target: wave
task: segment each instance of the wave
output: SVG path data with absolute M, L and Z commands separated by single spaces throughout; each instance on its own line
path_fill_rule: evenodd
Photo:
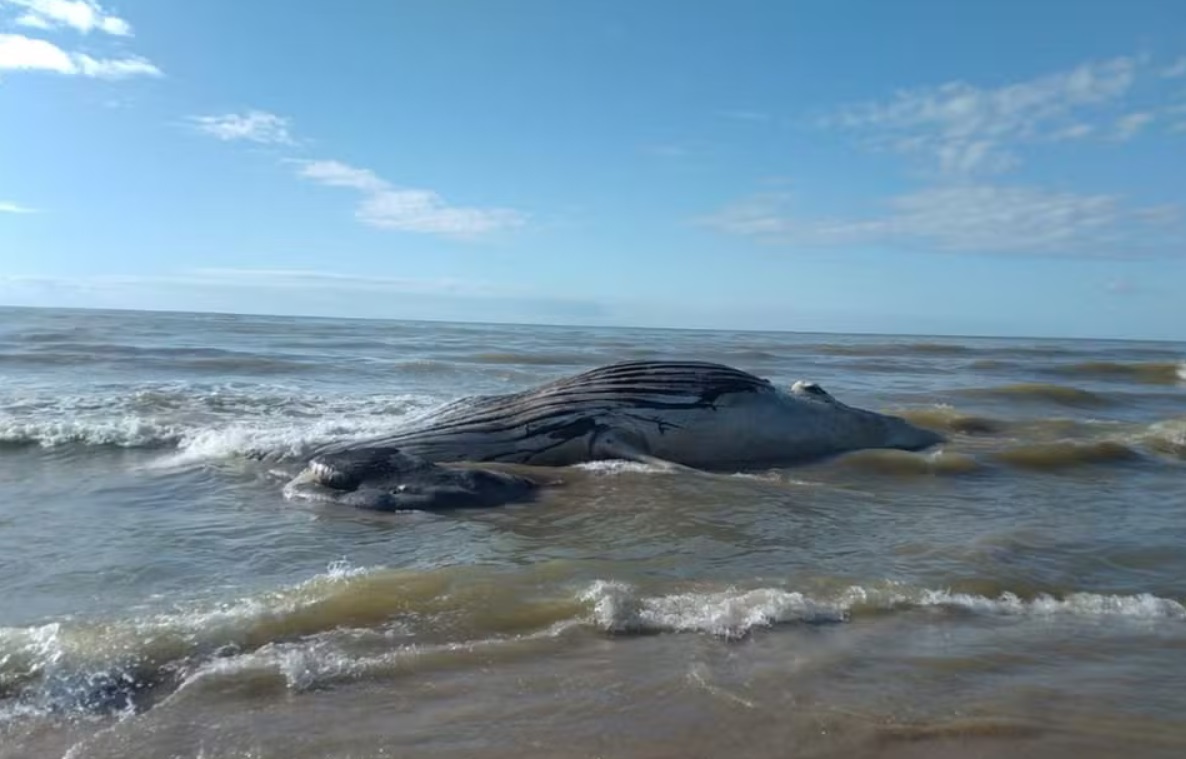
M 827 344 L 810 347 L 816 352 L 828 355 L 845 356 L 895 356 L 906 354 L 945 356 L 959 356 L 980 352 L 974 348 L 959 344 L 924 342 L 916 343 L 889 343 L 852 345 L 842 344 Z
M 1186 382 L 1186 361 L 1178 362 L 1143 362 L 1129 363 L 1106 361 L 1092 361 L 1050 368 L 1049 373 L 1063 376 L 1109 380 L 1114 380 L 1161 385 L 1172 385 Z
M 927 608 L 986 615 L 1025 617 L 1113 617 L 1181 621 L 1186 620 L 1186 606 L 1175 600 L 1145 594 L 1125 596 L 1075 592 L 1060 598 L 1050 594 L 1039 594 L 1027 599 L 1009 591 L 993 597 L 944 590 L 896 586 L 849 586 L 832 594 L 815 596 L 784 588 L 769 587 L 645 596 L 626 583 L 598 581 L 582 593 L 581 599 L 593 604 L 593 617 L 600 628 L 608 632 L 702 632 L 729 638 L 742 637 L 755 629 L 796 622 L 815 623 L 838 623 L 850 621 L 853 617 Z
M 840 459 L 839 464 L 847 469 L 854 468 L 866 473 L 885 475 L 904 476 L 962 475 L 979 471 L 984 468 L 975 457 L 967 454 L 942 450 L 925 453 L 915 453 L 893 450 L 867 450 L 848 454 Z
M 1152 424 L 1142 433 L 1136 437 L 1142 443 L 1157 452 L 1186 460 L 1186 418 L 1181 418 L 1162 421 Z
M 384 434 L 440 403 L 434 398 L 413 394 L 365 396 L 329 396 L 280 386 L 262 387 L 252 384 L 195 385 L 186 383 L 168 383 L 129 390 L 117 389 L 76 396 L 35 395 L 9 399 L 0 406 L 0 447 L 25 447 L 58 448 L 75 445 L 88 448 L 177 449 L 189 459 L 220 458 L 249 453 L 300 453 L 312 444 Z
M 1107 396 L 1078 388 L 1068 386 L 1042 383 L 1018 383 L 996 387 L 964 389 L 953 391 L 964 396 L 1003 399 L 1036 402 L 1047 402 L 1069 407 L 1090 408 L 1102 408 L 1116 405 L 1117 401 Z
M 1130 446 L 1118 441 L 1103 440 L 1099 441 L 1063 441 L 1019 446 L 994 453 L 995 460 L 1020 468 L 1045 471 L 1052 471 L 1090 464 L 1101 464 L 1136 461 L 1143 457 Z
M 906 409 L 895 411 L 895 414 L 917 425 L 937 430 L 962 434 L 975 435 L 994 434 L 1006 429 L 1006 422 L 988 417 L 963 413 L 949 405 L 936 405 L 931 407 Z
M 1130 445 L 1115 441 L 1059 441 L 1051 443 L 1022 445 L 988 453 L 982 458 L 964 453 L 943 450 L 927 453 L 916 453 L 888 450 L 869 450 L 848 454 L 836 463 L 845 469 L 854 469 L 866 474 L 884 475 L 901 477 L 922 476 L 955 476 L 984 472 L 991 464 L 1002 465 L 1016 469 L 1053 472 L 1083 466 L 1130 463 L 1143 460 L 1143 455 Z
M 138 355 L 134 358 L 135 371 L 188 371 L 202 373 L 287 374 L 317 371 L 324 368 L 325 363 L 311 359 L 289 358 L 245 353 L 241 355 L 200 355 L 196 349 L 189 354 L 176 356 Z M 0 367 L 46 367 L 67 366 L 74 367 L 108 363 L 127 364 L 125 356 L 114 352 L 96 354 L 88 352 L 0 352 Z
M 977 371 L 990 371 L 995 372 L 1016 371 L 1021 365 L 1014 361 L 999 359 L 978 359 L 968 364 L 968 368 Z
M 470 566 L 422 571 L 356 568 L 338 563 L 302 583 L 221 603 L 198 604 L 116 620 L 54 622 L 30 627 L 0 628 L 0 718 L 56 712 L 132 712 L 148 708 L 172 692 L 212 678 L 273 673 L 293 690 L 388 673 L 411 662 L 455 662 L 476 652 L 562 638 L 568 630 L 586 629 L 609 635 L 697 633 L 735 640 L 760 629 L 790 624 L 843 624 L 859 617 L 920 610 L 1017 618 L 1111 618 L 1173 624 L 1186 622 L 1186 608 L 1177 600 L 1147 594 L 1111 595 L 1082 592 L 1022 595 L 1004 590 L 993 596 L 884 583 L 857 585 L 813 581 L 808 587 L 686 585 L 654 592 L 617 580 L 574 581 L 552 567 L 520 570 Z
M 579 354 L 516 353 L 504 352 L 485 352 L 458 356 L 454 359 L 459 362 L 502 365 L 504 364 L 542 366 L 563 365 L 594 365 L 599 361 L 599 357 Z

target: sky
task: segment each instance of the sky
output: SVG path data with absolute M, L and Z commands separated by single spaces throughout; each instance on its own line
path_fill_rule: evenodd
M 947 2 L 936 0 L 648 0 L 366 0 L 296 3 L 275 0 L 0 0 L 0 305 L 218 311 L 412 319 L 842 332 L 1186 339 L 1186 3 L 1179 0 L 1078 0 Z

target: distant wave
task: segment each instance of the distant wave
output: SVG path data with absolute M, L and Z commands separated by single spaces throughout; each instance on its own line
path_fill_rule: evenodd
M 1020 401 L 1053 403 L 1064 406 L 1084 408 L 1102 408 L 1116 405 L 1118 401 L 1109 396 L 1074 387 L 1043 383 L 1017 383 L 996 387 L 963 389 L 954 391 L 961 395 L 972 397 L 995 398 Z
M 984 437 L 971 451 L 960 451 L 958 443 L 935 450 L 915 453 L 892 450 L 868 450 L 851 453 L 839 458 L 835 465 L 871 474 L 905 476 L 959 475 L 981 472 L 996 466 L 1039 472 L 1056 472 L 1077 467 L 1130 464 L 1160 455 L 1186 460 L 1186 419 L 1165 420 L 1146 425 L 1122 423 L 1087 424 L 1065 419 L 1041 419 L 1010 422 L 964 415 L 948 406 L 902 412 L 903 416 L 918 424 L 943 431 Z
M 558 365 L 593 365 L 600 361 L 601 357 L 578 354 L 532 353 L 493 352 L 483 352 L 479 353 L 459 355 L 454 360 L 461 362 L 467 362 L 488 364 L 537 365 L 543 366 Z
M 1049 373 L 1071 377 L 1123 381 L 1161 385 L 1171 385 L 1186 382 L 1186 362 L 1151 362 L 1129 363 L 1106 361 L 1091 361 L 1050 368 Z
M 365 570 L 338 564 L 300 584 L 223 603 L 193 604 L 167 612 L 144 611 L 106 622 L 66 621 L 26 627 L 0 628 L 0 720 L 30 714 L 143 710 L 178 689 L 201 687 L 205 681 L 273 676 L 293 691 L 321 687 L 334 682 L 380 676 L 408 667 L 485 660 L 498 651 L 529 653 L 577 628 L 591 628 L 607 635 L 698 633 L 735 640 L 758 629 L 790 624 L 842 624 L 859 617 L 919 609 L 1023 619 L 1130 619 L 1177 626 L 1186 622 L 1186 608 L 1177 600 L 1148 594 L 1107 595 L 1084 592 L 1024 596 L 1004 590 L 993 596 L 891 584 L 814 586 L 810 589 L 764 584 L 751 587 L 693 586 L 644 589 L 616 580 L 588 581 L 575 588 L 560 581 L 541 594 L 540 577 L 531 571 L 460 567 L 417 572 L 379 568 Z
M 284 357 L 203 349 L 138 349 L 126 351 L 106 351 L 0 352 L 0 367 L 46 367 L 65 366 L 81 368 L 91 364 L 134 363 L 129 369 L 136 371 L 168 371 L 172 373 L 187 371 L 202 373 L 288 374 L 319 370 L 324 366 L 321 362 L 295 357 Z
M 853 345 L 847 344 L 827 344 L 808 347 L 812 351 L 828 355 L 847 356 L 894 356 L 906 354 L 944 356 L 961 356 L 979 352 L 974 348 L 959 344 L 926 342 L 908 343 L 885 342 L 887 343 Z

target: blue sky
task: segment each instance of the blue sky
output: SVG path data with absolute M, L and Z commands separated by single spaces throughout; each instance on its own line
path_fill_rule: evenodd
M 498 0 L 376 0 L 346 3 L 0 0 L 0 303 L 409 318 L 867 332 L 1186 338 L 1186 4 L 1179 0 L 1002 2 L 734 0 L 730 2 Z

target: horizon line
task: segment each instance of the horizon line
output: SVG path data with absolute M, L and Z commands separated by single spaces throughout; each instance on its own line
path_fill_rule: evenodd
M 335 315 L 331 316 L 301 313 L 242 312 L 214 310 L 179 310 L 123 307 L 49 306 L 15 305 L 0 303 L 0 309 L 21 310 L 133 313 L 180 315 L 199 315 L 264 318 L 285 318 L 311 320 L 328 320 L 476 326 L 497 326 L 543 328 L 604 329 L 643 331 L 698 332 L 728 332 L 750 334 L 778 334 L 812 336 L 828 335 L 861 337 L 967 339 L 1038 340 L 1117 342 L 1140 342 L 1180 344 L 1186 341 L 1180 339 L 1147 337 L 1080 337 L 1049 335 L 1010 335 L 1000 334 L 848 331 L 736 328 L 728 327 L 672 327 L 619 324 L 611 325 L 570 322 L 470 321 L 466 320 Z

